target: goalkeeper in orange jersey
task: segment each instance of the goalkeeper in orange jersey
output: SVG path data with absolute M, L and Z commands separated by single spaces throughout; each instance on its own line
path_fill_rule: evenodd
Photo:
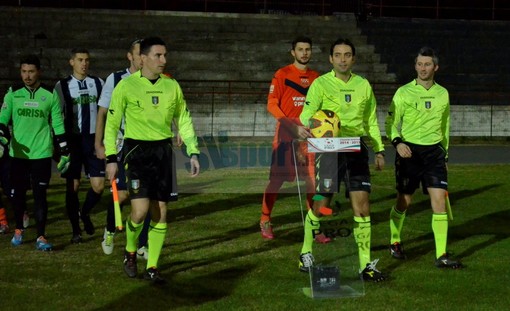
M 293 63 L 279 69 L 273 77 L 270 87 L 267 104 L 267 108 L 277 121 L 273 144 L 272 160 L 269 177 L 269 183 L 266 188 L 263 196 L 260 223 L 261 234 L 264 239 L 274 239 L 271 218 L 271 214 L 277 198 L 278 193 L 284 182 L 293 182 L 296 178 L 296 164 L 293 157 L 293 139 L 305 139 L 311 136 L 299 120 L 299 116 L 302 111 L 308 89 L 312 82 L 318 77 L 319 73 L 308 68 L 312 53 L 312 40 L 307 37 L 297 37 L 292 43 L 290 52 L 293 58 Z M 299 177 L 304 179 L 306 187 L 308 208 L 310 208 L 314 191 L 313 174 L 313 159 L 301 146 L 297 154 Z M 317 239 L 323 243 L 329 240 L 324 235 Z

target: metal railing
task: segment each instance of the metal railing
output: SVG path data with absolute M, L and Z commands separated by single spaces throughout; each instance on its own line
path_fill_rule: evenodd
M 183 80 L 179 82 L 182 87 L 189 106 L 196 118 L 197 132 L 201 135 L 215 136 L 222 132 L 229 133 L 234 136 L 270 136 L 274 129 L 274 119 L 268 115 L 266 108 L 269 81 L 211 81 Z M 451 111 L 452 128 L 450 134 L 457 137 L 471 136 L 482 137 L 501 137 L 510 136 L 510 94 L 503 92 L 462 92 L 450 91 L 450 98 L 452 102 Z M 392 97 L 395 91 L 400 85 L 395 83 L 372 83 L 374 92 L 378 102 L 378 116 L 381 130 L 384 130 L 384 120 Z M 473 97 L 480 98 L 480 104 L 474 105 L 463 105 L 464 99 Z M 448 89 L 455 89 L 452 84 Z

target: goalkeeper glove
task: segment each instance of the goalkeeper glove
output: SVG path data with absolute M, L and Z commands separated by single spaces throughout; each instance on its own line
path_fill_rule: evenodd
M 5 146 L 7 146 L 9 142 L 9 140 L 6 136 L 5 132 L 3 131 L 7 130 L 9 130 L 5 128 L 5 130 L 3 125 L 1 129 L 0 127 L 0 158 L 3 157 L 5 150 Z M 7 134 L 8 136 L 8 133 Z
M 60 173 L 63 174 L 68 170 L 70 163 L 70 155 L 62 155 L 58 164 L 57 163 L 57 168 Z

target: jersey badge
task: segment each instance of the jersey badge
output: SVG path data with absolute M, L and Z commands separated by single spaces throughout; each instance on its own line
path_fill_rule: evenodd
M 152 101 L 153 105 L 158 105 L 159 103 L 159 97 L 157 96 L 152 96 Z
M 425 103 L 425 107 L 426 109 L 430 109 L 431 107 L 431 101 L 426 101 Z
M 350 94 L 345 94 L 345 100 L 348 104 L 349 103 L 352 101 L 352 98 Z

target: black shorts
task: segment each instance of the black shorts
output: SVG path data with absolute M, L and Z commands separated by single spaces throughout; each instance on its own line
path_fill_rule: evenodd
M 428 188 L 436 188 L 447 189 L 448 184 L 447 181 L 446 152 L 440 144 L 433 145 L 429 146 L 417 145 L 405 142 L 410 147 L 412 154 L 412 158 L 403 158 L 396 154 L 395 163 L 396 188 L 400 193 L 407 194 L 413 194 L 418 187 L 422 184 L 424 191 Z
M 123 191 L 127 190 L 127 182 L 124 165 L 121 164 L 123 163 L 119 163 L 118 167 L 117 178 L 117 189 L 119 190 L 123 190 Z
M 131 199 L 142 198 L 146 198 L 163 202 L 173 201 L 177 200 L 177 189 L 175 163 L 175 159 L 170 139 L 161 141 L 139 141 L 126 139 L 124 144 L 125 152 L 124 163 L 126 170 L 127 187 Z
M 359 152 L 333 153 L 315 153 L 315 177 L 316 193 L 323 195 L 331 194 L 339 191 L 340 182 L 344 181 L 346 192 L 357 191 L 362 191 L 371 192 L 368 148 L 362 140 L 360 142 L 361 147 Z
M 83 168 L 88 177 L 105 177 L 105 161 L 97 158 L 95 153 L 95 149 L 94 145 L 95 141 L 95 134 L 73 134 L 67 137 L 70 150 L 70 165 L 68 171 L 61 176 L 65 178 L 80 179 Z
M 11 171 L 10 175 L 12 188 L 18 191 L 26 191 L 33 186 L 36 186 L 46 188 L 48 187 L 51 175 L 52 162 L 52 158 L 32 159 L 27 159 L 11 158 L 10 166 Z

